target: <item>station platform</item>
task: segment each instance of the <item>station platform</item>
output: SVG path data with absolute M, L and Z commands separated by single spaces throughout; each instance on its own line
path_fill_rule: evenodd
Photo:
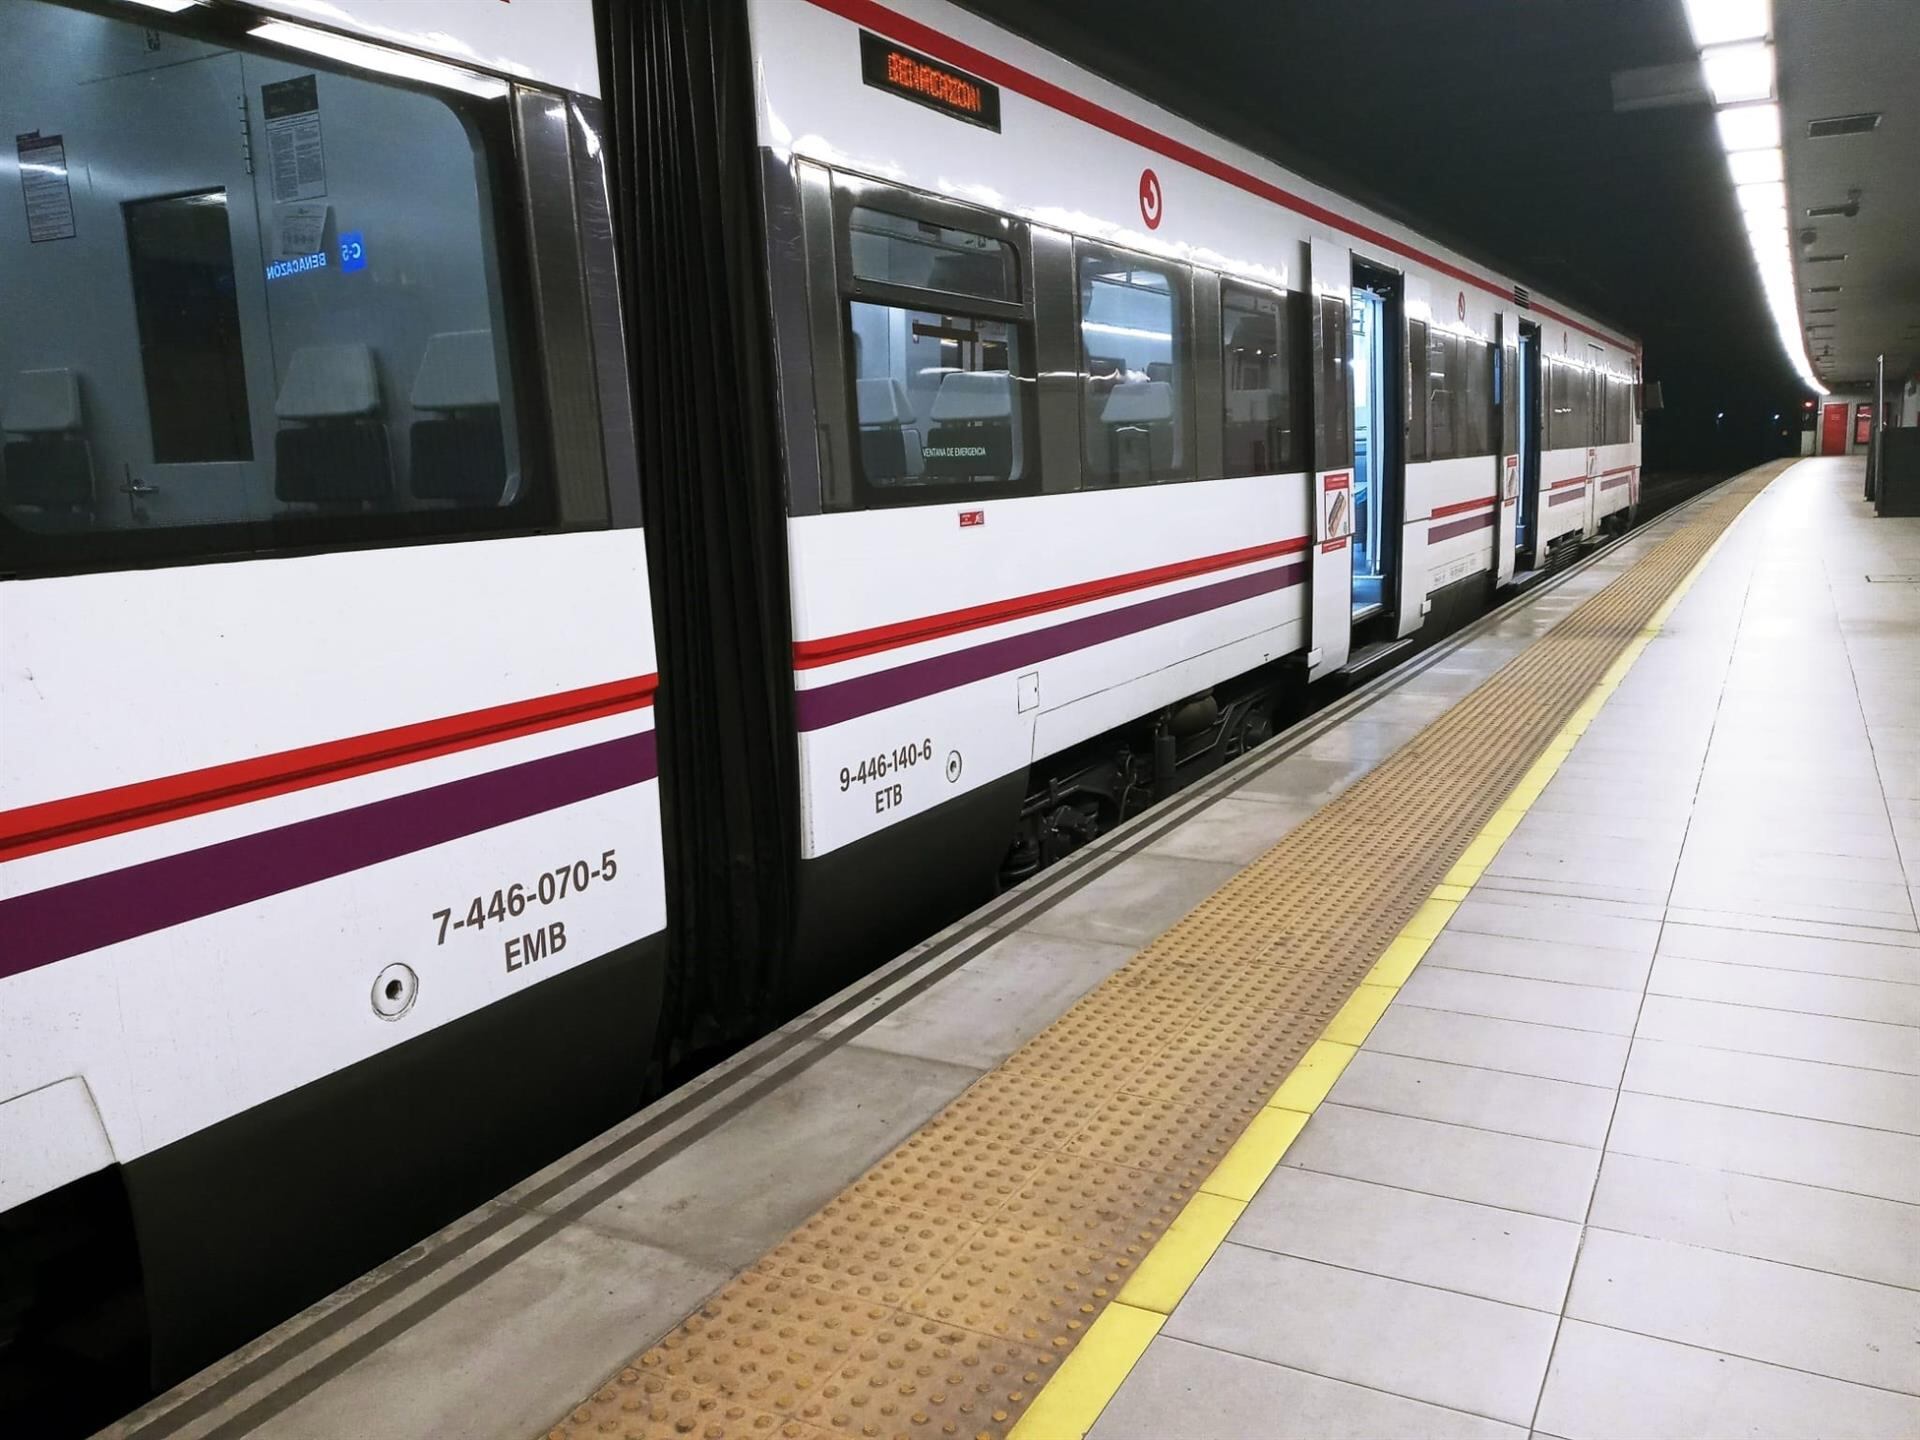
M 1920 521 L 1871 519 L 1855 460 L 1763 466 L 1639 529 L 1026 884 L 110 1429 L 112 1436 L 993 1436 L 1035 1437 L 1920 1435 Z

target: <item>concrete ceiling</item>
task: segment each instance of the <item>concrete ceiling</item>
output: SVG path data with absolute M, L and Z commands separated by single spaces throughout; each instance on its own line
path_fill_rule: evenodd
M 1809 328 L 1809 353 L 1821 377 L 1834 386 L 1871 379 L 1877 355 L 1885 354 L 1890 376 L 1920 368 L 1920 0 L 1775 0 L 1775 24 L 1790 211 L 1796 238 L 1801 319 Z M 1822 139 L 1809 136 L 1810 122 L 1865 113 L 1882 116 L 1876 128 Z M 1809 209 L 1857 204 L 1856 216 L 1810 216 Z M 1810 262 L 1810 256 L 1845 255 L 1843 260 Z M 1839 293 L 1815 293 L 1812 287 L 1840 285 Z

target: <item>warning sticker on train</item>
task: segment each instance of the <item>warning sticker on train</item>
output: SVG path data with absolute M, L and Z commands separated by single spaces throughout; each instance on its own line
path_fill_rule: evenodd
M 921 53 L 896 45 L 880 36 L 864 30 L 860 34 L 862 74 L 865 84 L 913 101 L 951 117 L 1000 132 L 1000 91 L 995 86 L 942 64 Z
M 1352 532 L 1351 472 L 1334 472 L 1322 475 L 1321 542 L 1328 548 L 1338 548 Z

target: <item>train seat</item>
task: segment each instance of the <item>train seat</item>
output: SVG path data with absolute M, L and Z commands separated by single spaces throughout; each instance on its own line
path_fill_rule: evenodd
M 90 447 L 85 435 L 79 378 L 70 368 L 58 367 L 19 372 L 0 405 L 0 432 L 4 432 L 4 469 L 0 469 L 0 496 L 8 505 L 28 507 L 49 514 L 77 515 L 91 510 L 94 497 L 94 479 Z
M 1018 427 L 1014 425 L 1013 378 L 1005 371 L 954 371 L 944 375 L 930 410 L 928 434 L 922 450 L 926 475 L 959 478 L 995 477 L 1007 478 L 1018 474 Z
M 912 425 L 916 418 L 910 395 L 903 381 L 889 377 L 866 377 L 856 380 L 856 405 L 860 436 L 862 470 L 869 481 L 890 481 L 919 475 L 921 451 L 918 431 Z
M 413 410 L 425 413 L 409 426 L 409 488 L 414 498 L 482 505 L 502 504 L 509 482 L 492 331 L 480 330 L 435 333 L 427 342 L 409 397 Z
M 363 343 L 305 346 L 294 350 L 275 404 L 275 416 L 285 424 L 275 435 L 275 492 L 280 501 L 334 508 L 356 508 L 389 503 L 392 492 L 392 464 L 386 429 L 380 417 L 381 394 L 373 352 Z
M 1108 394 L 1100 417 L 1108 438 L 1111 472 L 1119 483 L 1150 480 L 1173 469 L 1173 386 L 1168 380 L 1121 381 Z

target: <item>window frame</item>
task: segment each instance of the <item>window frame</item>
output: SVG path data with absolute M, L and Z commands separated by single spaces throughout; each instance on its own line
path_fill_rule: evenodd
M 1003 499 L 1039 494 L 1042 488 L 1033 258 L 1028 222 L 993 210 L 836 170 L 830 171 L 834 299 L 832 319 L 838 355 L 813 355 L 815 365 L 833 365 L 843 391 L 838 400 L 841 443 L 833 467 L 842 471 L 849 490 L 849 504 L 829 504 L 822 495 L 821 510 L 831 513 Z M 962 482 L 891 487 L 869 481 L 859 460 L 857 398 L 851 307 L 855 302 L 907 309 L 933 309 L 952 301 L 951 313 L 1009 323 L 1019 329 L 1018 370 L 1012 370 L 1026 466 L 1020 478 L 997 482 Z M 958 230 L 1005 237 L 1013 255 L 1017 300 L 1001 301 L 959 292 L 909 286 L 857 277 L 852 261 L 851 218 L 855 208 L 871 209 Z
M 594 274 L 612 264 L 611 254 L 575 227 L 576 169 L 603 164 L 580 140 L 557 92 L 498 79 L 506 93 L 486 99 L 253 37 L 257 16 L 236 7 L 196 7 L 178 13 L 128 12 L 86 0 L 27 0 L 50 9 L 85 14 L 429 98 L 448 108 L 472 143 L 477 210 L 506 341 L 501 352 L 515 358 L 498 378 L 503 404 L 511 403 L 521 493 L 511 505 L 338 514 L 288 512 L 224 522 L 77 531 L 38 531 L 17 524 L 0 508 L 0 582 L 472 541 L 639 525 L 637 497 L 618 495 L 605 461 L 601 384 L 568 398 L 567 409 L 589 421 L 590 444 L 570 445 L 571 456 L 557 454 L 554 387 L 559 360 L 584 356 L 592 368 L 614 367 L 625 386 L 625 356 L 594 347 L 599 309 L 618 300 Z M 545 123 L 569 163 L 563 168 L 530 164 L 531 123 Z M 556 316 L 537 296 L 570 290 L 604 296 L 601 305 L 583 299 L 579 315 Z M 573 246 L 535 245 L 532 231 L 563 208 Z M 99 494 L 118 495 L 119 478 L 98 470 Z M 564 490 L 580 508 L 563 514 Z M 400 421 L 388 418 L 390 443 Z
M 1286 476 L 1306 473 L 1310 470 L 1312 445 L 1311 337 L 1302 333 L 1309 298 L 1304 292 L 1262 285 L 1229 275 L 1219 276 L 1220 345 L 1216 363 L 1219 368 L 1222 442 L 1220 471 L 1222 478 L 1246 478 L 1264 475 Z M 1297 420 L 1304 409 L 1306 425 L 1290 427 L 1294 448 L 1288 464 L 1264 470 L 1235 471 L 1230 461 L 1226 441 L 1227 358 L 1230 342 L 1225 321 L 1232 292 L 1272 302 L 1276 310 L 1277 351 L 1288 376 L 1287 400 L 1293 411 L 1289 418 Z M 1295 374 L 1295 361 L 1301 361 L 1306 374 Z
M 1459 408 L 1456 418 L 1456 440 L 1461 452 L 1454 458 L 1471 459 L 1485 458 L 1494 454 L 1493 345 L 1477 336 L 1463 334 L 1456 336 L 1460 369 L 1458 395 Z M 1481 388 L 1476 398 L 1476 378 Z
M 1082 491 L 1109 491 L 1188 483 L 1207 478 L 1200 463 L 1199 431 L 1196 418 L 1196 397 L 1199 387 L 1196 367 L 1197 313 L 1193 266 L 1075 235 L 1072 247 L 1073 329 L 1077 376 L 1075 404 L 1081 466 L 1080 487 Z M 1125 262 L 1164 274 L 1170 281 L 1169 290 L 1179 328 L 1170 347 L 1174 357 L 1176 422 L 1183 425 L 1184 464 L 1164 475 L 1136 482 L 1109 477 L 1105 466 L 1094 467 L 1089 451 L 1088 388 L 1092 378 L 1085 332 L 1084 265 L 1089 259 Z
M 1405 442 L 1405 456 L 1407 465 L 1427 463 L 1431 459 L 1429 435 L 1430 417 L 1429 411 L 1430 397 L 1426 382 L 1431 327 L 1428 321 L 1410 317 L 1407 323 L 1407 416 Z

